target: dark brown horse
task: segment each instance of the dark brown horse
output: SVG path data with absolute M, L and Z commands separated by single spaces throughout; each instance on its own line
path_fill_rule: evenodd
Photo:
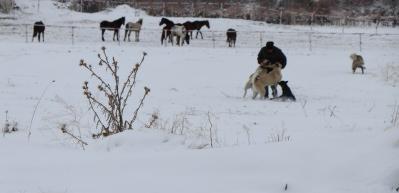
M 111 22 L 105 20 L 100 23 L 100 28 L 102 32 L 102 41 L 105 41 L 104 36 L 105 31 L 108 30 L 114 30 L 113 41 L 115 41 L 115 36 L 117 36 L 117 41 L 119 41 L 119 30 L 121 27 L 121 26 L 125 24 L 125 17 L 122 17 L 118 19 Z
M 229 28 L 226 33 L 227 39 L 227 41 L 229 45 L 229 47 L 235 47 L 236 40 L 237 34 L 236 30 L 231 28 Z
M 40 35 L 42 35 L 43 41 L 44 43 L 44 36 L 45 26 L 43 22 L 41 21 L 37 21 L 39 22 L 35 22 L 33 26 L 33 30 L 32 43 L 34 39 L 37 35 L 38 36 L 38 40 L 40 43 Z
M 164 23 L 165 25 L 163 28 L 161 36 L 161 45 L 162 45 L 164 40 L 165 40 L 169 37 L 170 40 L 171 36 L 171 28 L 175 25 L 174 22 L 168 19 L 164 18 L 162 18 L 159 24 L 159 26 L 163 25 Z
M 198 34 L 200 34 L 201 35 L 201 39 L 203 39 L 203 35 L 201 31 L 199 30 L 204 26 L 206 26 L 209 30 L 210 26 L 209 21 L 207 20 L 204 20 L 200 21 L 194 21 L 192 22 L 188 21 L 184 23 L 183 24 L 189 32 L 192 40 L 193 36 L 192 33 L 195 29 L 197 31 L 196 34 L 196 38 L 198 38 Z

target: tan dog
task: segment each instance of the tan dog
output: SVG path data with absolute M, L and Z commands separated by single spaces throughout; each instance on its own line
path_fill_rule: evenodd
M 354 74 L 357 68 L 360 68 L 362 72 L 363 75 L 364 73 L 364 69 L 365 69 L 364 65 L 364 61 L 362 56 L 360 55 L 356 55 L 358 54 L 354 53 L 350 55 L 350 59 L 351 58 L 353 62 L 352 63 L 352 70 Z
M 277 64 L 263 63 L 262 65 L 257 68 L 256 72 L 250 75 L 249 79 L 246 83 L 244 89 L 244 96 L 242 97 L 245 97 L 248 89 L 252 87 L 253 93 L 253 99 L 257 98 L 258 93 L 260 94 L 262 99 L 264 97 L 266 92 L 265 87 L 268 86 L 277 86 L 277 84 L 281 81 L 282 77 L 281 70 L 282 65 L 278 63 Z
M 269 60 L 264 60 L 256 70 L 256 71 L 249 76 L 249 78 L 244 87 L 244 93 L 243 98 L 245 98 L 247 93 L 247 90 L 251 88 L 252 88 L 252 81 L 254 74 L 260 73 L 263 69 L 264 68 L 269 65 L 270 65 L 268 61 Z

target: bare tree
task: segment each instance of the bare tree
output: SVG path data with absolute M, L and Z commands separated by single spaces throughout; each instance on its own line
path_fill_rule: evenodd
M 133 89 L 136 83 L 137 74 L 147 54 L 144 51 L 141 61 L 133 66 L 124 82 L 121 82 L 119 74 L 119 68 L 117 60 L 113 57 L 110 61 L 107 55 L 105 47 L 102 47 L 102 54 L 98 54 L 99 61 L 98 66 L 106 69 L 111 81 L 107 82 L 105 75 L 101 75 L 94 69 L 92 65 L 87 64 L 83 59 L 80 62 L 80 66 L 90 72 L 92 77 L 97 81 L 97 90 L 104 95 L 102 97 L 94 96 L 89 88 L 89 82 L 85 81 L 83 84 L 83 94 L 87 99 L 91 110 L 94 114 L 94 120 L 96 123 L 96 127 L 100 129 L 100 133 L 93 134 L 93 138 L 97 138 L 101 136 L 107 136 L 121 132 L 127 129 L 133 129 L 132 125 L 136 120 L 139 109 L 144 105 L 144 101 L 150 90 L 148 87 L 144 87 L 144 95 L 142 96 L 139 104 L 131 115 L 125 115 L 125 110 L 127 106 L 129 97 L 133 94 Z

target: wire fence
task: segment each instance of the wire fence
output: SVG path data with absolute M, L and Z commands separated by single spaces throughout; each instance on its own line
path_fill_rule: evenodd
M 331 15 L 327 15 L 312 11 L 293 11 L 296 9 L 290 8 L 267 6 L 257 3 L 243 3 L 239 1 L 233 2 L 224 1 L 216 2 L 208 1 L 204 2 L 166 1 L 153 0 L 151 1 L 125 0 L 78 0 L 73 4 L 72 8 L 78 11 L 84 11 L 95 12 L 110 7 L 114 7 L 120 5 L 125 4 L 138 9 L 142 9 L 151 15 L 157 16 L 192 17 L 212 17 L 237 18 L 261 21 L 265 21 L 269 23 L 280 24 L 307 25 L 326 25 L 369 26 L 373 25 L 394 26 L 398 26 L 399 15 L 384 16 L 380 14 L 369 14 L 365 16 Z
M 236 48 L 256 48 L 263 47 L 267 41 L 273 41 L 277 44 L 292 49 L 298 49 L 310 51 L 321 49 L 329 49 L 334 48 L 356 50 L 361 51 L 376 47 L 399 49 L 399 34 L 367 33 L 338 33 L 282 31 L 237 31 L 237 37 Z M 101 43 L 101 29 L 97 27 L 63 26 L 50 25 L 46 25 L 45 34 L 45 43 L 70 44 Z M 130 41 L 124 41 L 125 31 L 123 27 L 119 31 L 119 41 L 113 41 L 113 31 L 106 31 L 104 37 L 105 43 L 114 42 L 120 45 L 163 47 L 169 47 L 173 45 L 165 41 L 161 46 L 161 36 L 162 30 L 158 29 L 150 29 L 142 28 L 140 32 L 140 42 Z M 29 24 L 24 24 L 20 25 L 0 25 L 0 42 L 8 42 L 31 43 L 32 41 L 37 42 L 37 37 L 32 39 L 33 29 L 33 25 Z M 190 47 L 219 48 L 227 47 L 226 36 L 226 31 L 207 30 L 202 30 L 203 36 L 203 40 L 198 34 L 198 39 L 195 38 L 197 31 L 193 31 L 193 38 L 190 42 Z M 131 39 L 134 40 L 134 33 L 131 33 Z

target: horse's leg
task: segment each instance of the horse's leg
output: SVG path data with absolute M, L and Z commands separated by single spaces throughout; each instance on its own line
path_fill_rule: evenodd
M 128 34 L 128 41 L 130 42 L 131 41 L 130 37 L 131 35 L 131 31 L 129 31 Z
M 43 43 L 45 41 L 44 34 L 45 36 L 44 30 L 42 33 Z
M 199 29 L 197 32 L 197 36 L 199 32 L 200 36 L 201 34 L 201 39 L 203 39 L 203 35 L 201 31 Z
M 102 29 L 102 41 L 105 41 L 104 37 L 105 29 Z
M 40 42 L 41 41 L 40 36 L 41 36 L 41 32 L 39 32 L 38 35 L 38 42 Z
M 136 31 L 135 34 L 135 41 L 138 42 L 139 42 L 139 35 L 140 31 Z
M 161 34 L 161 45 L 163 45 L 163 43 L 165 36 L 165 31 L 163 30 Z
M 192 29 L 191 31 L 190 29 L 190 35 L 191 39 L 193 39 L 192 35 L 193 33 Z
M 173 37 L 174 38 L 171 32 L 172 31 L 168 31 L 167 33 L 167 37 L 169 37 L 169 42 L 171 42 L 173 46 Z
M 117 29 L 117 41 L 119 41 L 119 29 Z
M 117 30 L 115 30 L 115 34 L 117 39 L 118 42 L 119 40 L 119 31 Z
M 126 41 L 127 33 L 128 35 L 128 30 L 126 28 L 124 36 L 124 40 L 122 41 Z

